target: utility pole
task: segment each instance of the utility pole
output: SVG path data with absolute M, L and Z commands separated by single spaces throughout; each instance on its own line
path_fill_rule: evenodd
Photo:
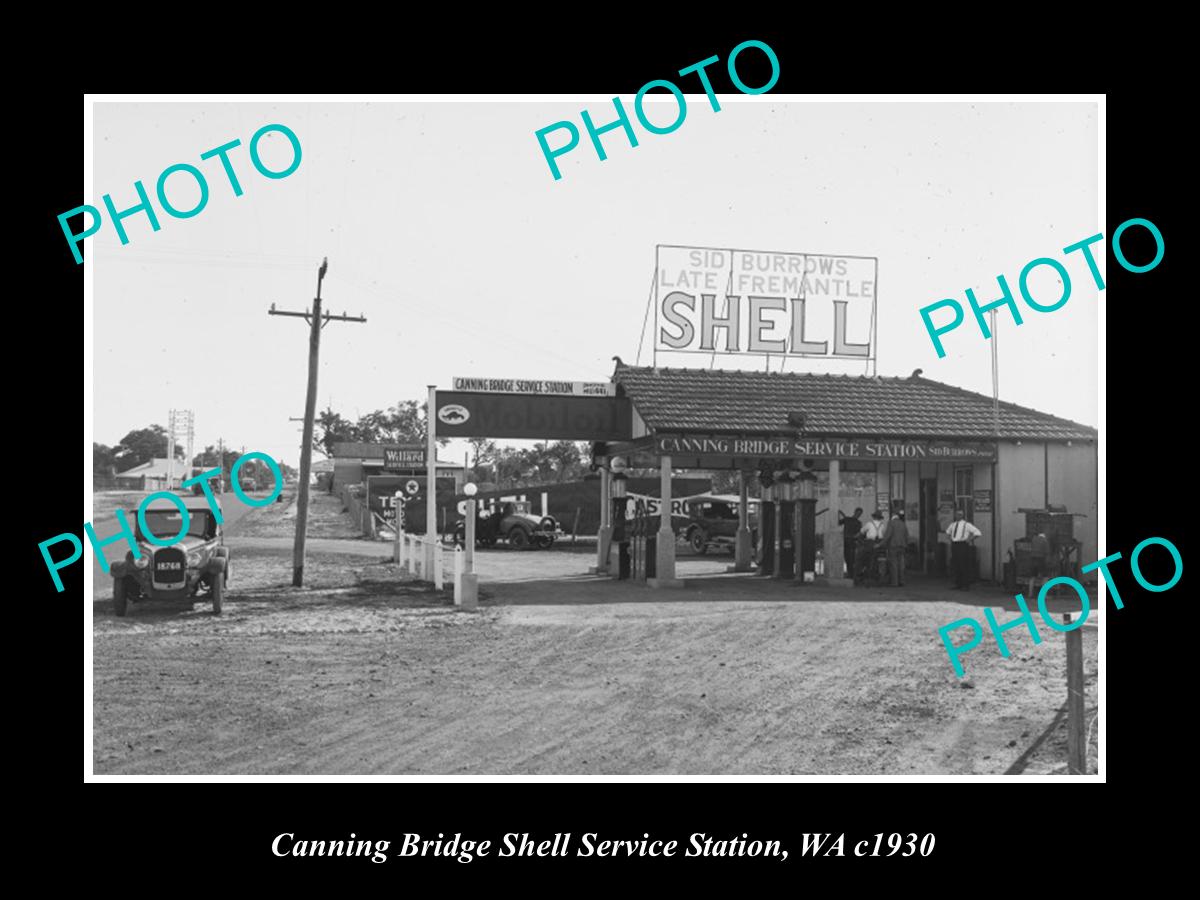
M 194 411 L 170 409 L 168 420 L 168 435 L 166 489 L 171 492 L 174 488 L 175 460 L 174 456 L 177 444 L 185 451 L 186 456 L 182 469 L 181 482 L 191 476 L 191 462 L 194 450 L 193 446 L 194 436 Z M 177 436 L 183 438 L 182 443 L 176 440 Z
M 311 312 L 277 311 L 273 302 L 268 314 L 304 318 L 310 326 L 309 362 L 303 440 L 301 451 L 297 518 L 294 548 L 293 573 L 293 586 L 302 587 L 305 558 L 305 545 L 309 498 L 309 485 L 317 387 L 320 332 L 329 321 L 367 322 L 364 317 L 337 316 L 321 312 L 321 285 L 328 268 L 327 257 L 319 267 L 318 274 L 317 292 Z
M 186 478 L 190 478 L 194 473 L 193 465 L 194 455 L 195 419 L 193 410 L 186 411 L 186 455 L 183 470 Z
M 172 489 L 174 469 L 173 460 L 174 456 L 175 438 L 176 411 L 170 408 L 168 420 L 168 443 L 166 465 L 166 484 L 165 486 L 168 491 Z

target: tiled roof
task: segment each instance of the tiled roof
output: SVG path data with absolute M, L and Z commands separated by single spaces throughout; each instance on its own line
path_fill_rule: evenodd
M 995 437 L 992 397 L 921 377 L 882 377 L 638 367 L 618 363 L 613 376 L 649 427 L 660 432 L 694 431 L 740 433 L 789 433 L 796 429 L 788 423 L 788 413 L 803 413 L 806 435 L 984 439 Z M 1010 439 L 1086 440 L 1097 437 L 1094 428 L 1010 403 L 1000 402 L 1000 436 Z

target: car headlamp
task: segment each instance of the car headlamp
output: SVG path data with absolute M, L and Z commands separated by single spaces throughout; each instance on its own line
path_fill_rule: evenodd
M 144 569 L 150 564 L 150 557 L 144 554 L 133 559 L 133 565 L 138 569 Z
M 189 567 L 197 567 L 202 563 L 203 556 L 200 552 L 194 551 L 187 554 L 187 563 Z

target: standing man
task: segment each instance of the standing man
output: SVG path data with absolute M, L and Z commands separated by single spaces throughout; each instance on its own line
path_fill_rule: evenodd
M 853 577 L 855 573 L 855 554 L 857 538 L 862 528 L 860 518 L 863 512 L 862 508 L 855 508 L 853 516 L 845 516 L 839 509 L 838 516 L 839 524 L 843 529 L 844 560 L 847 574 Z
M 902 509 L 897 508 L 893 513 L 892 517 L 887 526 L 882 543 L 886 550 L 890 569 L 892 586 L 903 586 L 905 559 L 909 536 Z
M 966 521 L 964 511 L 960 508 L 956 512 L 954 521 L 948 526 L 947 531 L 951 541 L 951 560 L 954 579 L 954 588 L 965 590 L 969 589 L 971 571 L 972 551 L 975 539 L 981 535 L 981 531 L 971 523 Z
M 876 574 L 869 572 L 874 565 L 877 547 L 885 532 L 886 526 L 882 512 L 876 510 L 864 526 L 860 536 L 862 540 L 862 546 L 857 548 L 855 581 L 860 584 L 867 579 L 869 574 L 873 578 Z

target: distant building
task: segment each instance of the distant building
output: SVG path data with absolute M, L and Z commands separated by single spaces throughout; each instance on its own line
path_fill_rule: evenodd
M 334 491 L 344 485 L 365 483 L 367 477 L 375 475 L 426 475 L 425 446 L 414 444 L 381 444 L 350 442 L 334 443 L 332 463 Z M 465 469 L 463 465 L 439 459 L 437 463 L 437 477 L 454 477 L 456 490 L 462 487 Z
M 157 490 L 178 490 L 182 481 L 190 477 L 192 473 L 183 460 L 175 460 L 171 481 L 168 485 L 168 458 L 156 458 L 115 475 L 115 486 L 119 489 L 152 491 Z

